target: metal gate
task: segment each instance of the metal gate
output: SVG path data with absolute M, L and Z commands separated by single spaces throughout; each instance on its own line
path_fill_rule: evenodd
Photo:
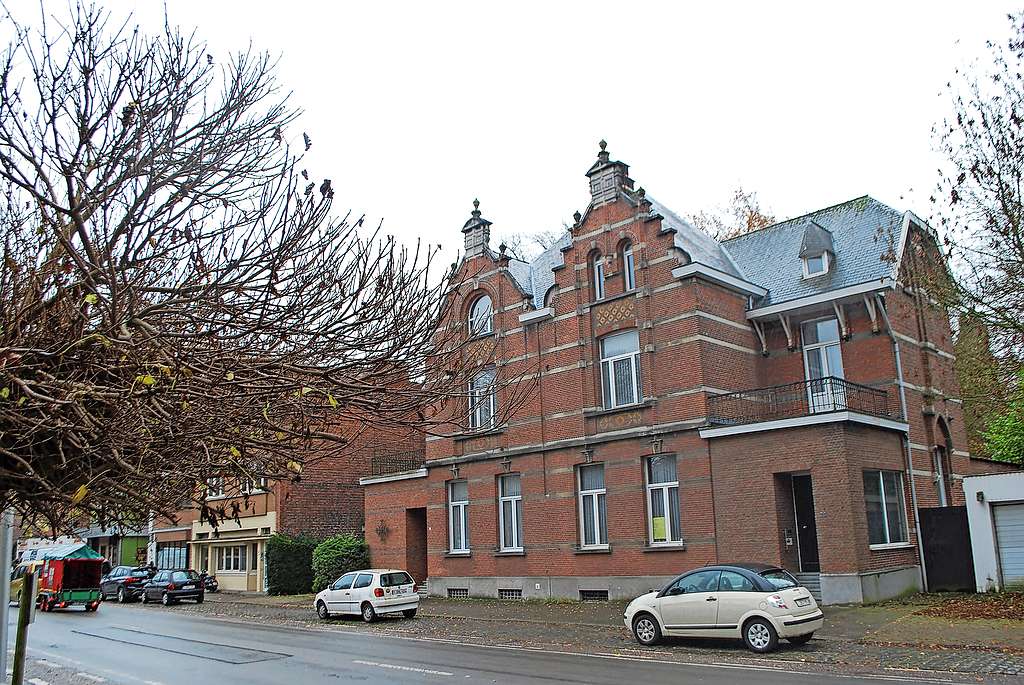
M 976 587 L 971 544 L 966 510 L 964 506 L 939 507 L 919 509 L 921 534 L 929 591 L 974 591 Z

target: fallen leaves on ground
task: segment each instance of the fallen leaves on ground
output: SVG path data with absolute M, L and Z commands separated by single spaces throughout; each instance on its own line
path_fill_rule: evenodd
M 974 594 L 956 595 L 915 612 L 915 614 L 954 620 L 1000 619 L 1024 621 L 1024 592 L 1006 592 L 1004 593 Z

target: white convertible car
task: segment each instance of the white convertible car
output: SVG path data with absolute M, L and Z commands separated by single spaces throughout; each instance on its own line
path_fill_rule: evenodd
M 682 574 L 659 591 L 652 591 L 633 600 L 626 608 L 623 621 L 642 645 L 656 644 L 663 636 L 741 638 L 750 650 L 760 653 L 769 652 L 777 648 L 779 637 L 798 645 L 806 643 L 823 624 L 823 614 L 808 590 L 800 586 L 794 577 L 783 569 L 765 564 L 744 563 L 703 567 Z

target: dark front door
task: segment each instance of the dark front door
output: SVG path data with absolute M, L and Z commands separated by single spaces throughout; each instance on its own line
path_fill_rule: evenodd
M 792 480 L 794 505 L 800 558 L 801 572 L 819 572 L 820 570 L 812 482 L 811 475 L 793 475 Z
M 412 508 L 406 510 L 406 569 L 413 577 L 417 583 L 422 583 L 427 577 L 427 539 L 426 508 Z

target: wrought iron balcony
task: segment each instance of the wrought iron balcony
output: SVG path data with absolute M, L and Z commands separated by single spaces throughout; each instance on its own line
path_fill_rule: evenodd
M 423 467 L 425 462 L 424 454 L 413 451 L 407 452 L 377 453 L 370 458 L 371 476 L 382 476 L 414 470 Z
M 720 425 L 738 425 L 800 417 L 831 412 L 849 411 L 887 419 L 901 420 L 901 413 L 890 399 L 887 390 L 857 384 L 837 377 L 826 377 L 776 386 L 712 396 L 708 400 L 708 418 L 710 423 Z

